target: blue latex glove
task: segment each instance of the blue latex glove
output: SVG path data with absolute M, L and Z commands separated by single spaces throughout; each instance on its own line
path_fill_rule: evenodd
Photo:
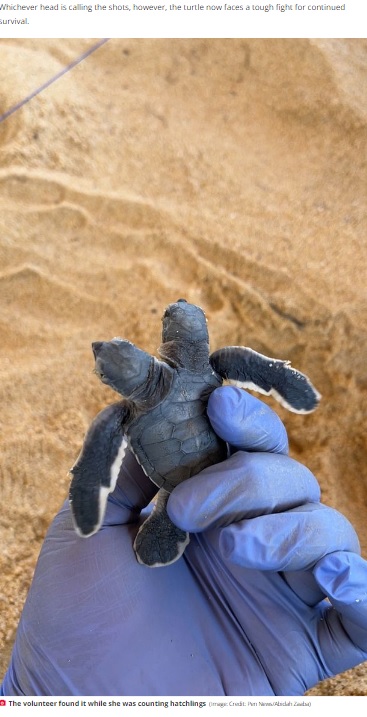
M 11 662 L 3 684 L 3 695 L 301 695 L 316 682 L 367 660 L 367 564 L 359 555 L 358 539 L 351 525 L 340 513 L 319 503 L 319 486 L 309 470 L 287 456 L 287 436 L 280 419 L 263 403 L 240 390 L 224 386 L 213 393 L 207 410 L 216 431 L 233 446 L 232 457 L 178 486 L 168 501 L 170 518 L 193 535 L 182 559 L 168 567 L 151 569 L 138 564 L 132 549 L 141 510 L 146 507 L 156 490 L 131 457 L 125 460 L 116 489 L 110 497 L 103 529 L 89 540 L 78 537 L 73 529 L 68 504 L 64 505 L 51 526 L 43 546 L 19 626 Z

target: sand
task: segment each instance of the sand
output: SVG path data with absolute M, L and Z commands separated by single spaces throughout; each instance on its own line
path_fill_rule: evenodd
M 292 415 L 276 406 L 289 431 L 292 455 L 308 465 L 320 482 L 324 501 L 346 514 L 359 533 L 363 554 L 367 558 L 366 405 L 366 196 L 367 40 L 131 40 L 113 39 L 0 125 L 1 442 L 0 595 L 0 675 L 4 670 L 45 530 L 68 492 L 68 470 L 77 456 L 85 430 L 97 411 L 116 397 L 92 374 L 91 341 L 121 335 L 154 352 L 159 344 L 161 314 L 166 304 L 182 296 L 202 306 L 207 313 L 213 350 L 227 344 L 241 344 L 287 359 L 308 374 L 324 397 L 319 411 L 307 417 Z M 95 40 L 2 40 L 0 47 L 0 110 L 5 111 L 90 47 Z M 310 694 L 367 695 L 367 668 L 363 665 L 315 688 Z

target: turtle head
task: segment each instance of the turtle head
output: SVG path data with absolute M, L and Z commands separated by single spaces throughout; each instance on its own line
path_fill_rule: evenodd
M 164 343 L 177 340 L 186 340 L 195 342 L 202 341 L 209 342 L 206 318 L 202 309 L 195 305 L 189 303 L 183 299 L 179 299 L 176 303 L 170 304 L 166 309 L 162 319 L 163 327 L 163 333 L 162 338 Z
M 150 374 L 152 363 L 154 361 L 153 357 L 138 348 L 129 341 L 118 338 L 115 338 L 107 342 L 93 342 L 92 347 L 95 359 L 95 372 L 102 382 L 109 386 L 127 398 L 132 397 L 133 393 L 147 381 Z

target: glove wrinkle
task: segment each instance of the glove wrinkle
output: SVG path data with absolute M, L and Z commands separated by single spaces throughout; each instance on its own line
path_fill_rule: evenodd
M 246 695 L 271 695 L 275 694 L 256 649 L 241 621 L 238 608 L 242 606 L 241 588 L 231 573 L 202 535 L 194 535 L 185 553 L 184 558 L 187 564 L 215 617 L 215 621 L 219 628 L 219 633 L 215 636 L 211 633 L 207 635 L 208 644 L 211 648 L 211 655 L 220 674 L 226 695 L 242 695 L 246 684 Z M 228 580 L 232 585 L 233 600 L 228 599 Z M 202 549 L 205 549 L 205 571 L 202 565 L 203 556 Z M 222 648 L 217 651 L 218 638 Z M 229 653 L 228 658 L 224 659 L 225 652 Z
M 211 604 L 215 598 L 219 608 L 219 615 L 223 617 L 223 608 L 228 619 L 236 629 L 234 635 L 241 635 L 242 644 L 238 648 L 243 655 L 246 646 L 246 666 L 248 669 L 249 655 L 256 668 L 256 680 L 259 685 L 259 674 L 261 670 L 261 678 L 267 686 L 268 692 L 259 691 L 258 685 L 253 694 L 300 695 L 322 680 L 329 676 L 321 659 L 314 660 L 314 655 L 318 653 L 317 624 L 313 609 L 308 606 L 295 594 L 294 601 L 289 601 L 289 588 L 281 573 L 272 571 L 264 572 L 240 567 L 218 557 L 218 531 L 210 531 L 193 537 L 193 541 L 199 544 L 205 554 L 205 574 L 207 578 L 207 587 L 203 584 L 199 568 L 195 573 L 207 595 L 211 595 Z M 185 555 L 193 569 L 196 549 L 190 544 Z M 283 672 L 286 664 L 288 672 L 286 679 Z M 221 586 L 225 584 L 225 594 Z

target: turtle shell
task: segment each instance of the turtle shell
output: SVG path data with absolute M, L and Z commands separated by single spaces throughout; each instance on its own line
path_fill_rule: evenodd
M 169 394 L 160 404 L 146 413 L 141 413 L 130 422 L 126 429 L 130 448 L 145 472 L 157 486 L 171 492 L 179 483 L 196 474 L 205 467 L 224 460 L 227 454 L 226 444 L 215 434 L 206 415 L 207 402 L 212 391 L 223 383 L 213 372 L 207 372 L 204 377 L 182 369 L 177 372 Z

